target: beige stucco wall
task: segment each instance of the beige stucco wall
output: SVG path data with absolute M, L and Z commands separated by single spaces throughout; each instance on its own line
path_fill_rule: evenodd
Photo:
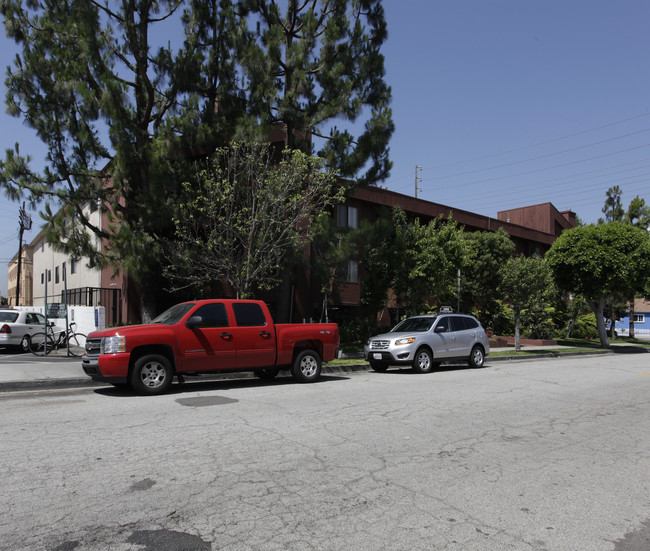
M 97 269 L 89 269 L 85 259 L 80 259 L 75 262 L 65 253 L 57 251 L 55 247 L 45 241 L 44 232 L 41 232 L 31 243 L 33 251 L 33 306 L 42 306 L 45 302 L 46 282 L 47 284 L 47 302 L 58 302 L 66 286 L 63 277 L 64 267 L 66 272 L 67 282 L 67 289 L 73 289 L 85 287 L 101 287 L 101 271 Z M 101 223 L 100 211 L 96 210 L 90 214 L 90 209 L 85 209 L 90 218 L 90 222 L 100 227 Z M 94 236 L 95 245 L 99 250 L 100 244 L 100 239 Z

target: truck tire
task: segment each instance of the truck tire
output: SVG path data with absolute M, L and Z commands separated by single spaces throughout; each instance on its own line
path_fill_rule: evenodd
M 273 380 L 277 376 L 279 372 L 279 367 L 265 367 L 263 368 L 259 368 L 254 371 L 254 373 L 259 379 L 267 381 Z
M 308 349 L 300 352 L 295 359 L 291 371 L 293 377 L 296 382 L 303 383 L 308 383 L 316 381 L 320 375 L 322 367 L 322 362 L 318 353 L 313 350 Z
M 169 361 L 165 356 L 154 354 L 151 354 L 140 357 L 135 363 L 130 378 L 132 388 L 138 393 L 144 395 L 155 395 L 164 393 L 170 387 L 173 375 L 173 371 Z

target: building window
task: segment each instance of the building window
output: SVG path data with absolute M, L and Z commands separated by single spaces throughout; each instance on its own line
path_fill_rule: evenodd
M 358 228 L 358 208 L 344 205 L 337 205 L 336 210 L 336 223 L 337 227 L 342 228 Z
M 76 268 L 77 262 L 75 259 L 71 259 L 70 262 L 70 272 L 71 274 L 75 274 L 76 272 Z
M 59 283 L 60 279 L 60 275 L 59 268 L 57 265 L 55 268 L 55 283 Z
M 41 252 L 44 252 L 45 241 L 43 240 L 41 243 Z
M 66 262 L 63 262 L 62 265 L 62 278 L 64 282 L 66 279 Z
M 44 284 L 45 280 L 44 282 L 44 273 L 41 273 L 41 284 Z
M 51 270 L 47 270 L 47 281 L 50 282 L 51 282 L 52 276 L 51 278 L 52 274 Z
M 354 260 L 349 260 L 347 264 L 347 268 L 345 276 L 345 283 L 358 283 L 358 261 Z
M 643 314 L 636 314 L 635 312 L 634 317 L 634 323 L 639 323 L 644 324 L 645 322 L 645 315 Z

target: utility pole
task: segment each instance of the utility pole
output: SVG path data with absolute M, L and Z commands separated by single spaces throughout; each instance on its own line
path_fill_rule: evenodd
M 25 201 L 19 211 L 19 220 L 20 224 L 19 235 L 19 246 L 17 270 L 16 302 L 16 306 L 19 306 L 20 288 L 21 281 L 22 247 L 24 230 L 31 230 L 32 224 L 31 217 L 25 213 Z
M 422 170 L 422 167 L 416 164 L 415 169 L 415 198 L 419 197 L 418 196 L 418 191 L 422 191 L 422 189 L 418 187 L 418 182 L 422 182 L 422 178 L 418 176 L 418 169 Z

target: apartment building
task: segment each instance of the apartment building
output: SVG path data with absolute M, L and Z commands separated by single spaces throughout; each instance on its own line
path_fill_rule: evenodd
M 517 254 L 544 254 L 563 230 L 575 226 L 576 216 L 571 211 L 560 212 L 550 203 L 512 209 L 498 213 L 496 219 L 387 190 L 380 187 L 360 186 L 332 213 L 339 227 L 357 227 L 362 220 L 374 221 L 389 208 L 399 205 L 409 217 L 426 222 L 439 216 L 450 217 L 468 231 L 496 231 L 501 227 L 508 233 L 515 244 Z M 55 244 L 48 243 L 43 230 L 25 249 L 26 260 L 23 278 L 27 288 L 31 280 L 31 304 L 42 305 L 46 302 L 66 302 L 72 305 L 105 306 L 108 325 L 139 321 L 139 295 L 137 286 L 122 270 L 116 273 L 112 267 L 103 269 L 89 268 L 85 260 L 72 258 L 58 250 Z M 303 273 L 294 275 L 292 288 L 290 321 L 301 321 L 318 315 L 323 300 L 319 284 L 313 281 L 308 269 Z M 360 304 L 360 268 L 356 260 L 350 259 L 343 281 L 339 286 L 338 303 L 330 306 L 354 311 Z M 106 214 L 96 208 L 90 215 L 92 223 L 102 227 L 107 225 Z M 278 298 L 272 293 L 264 297 L 273 307 Z M 307 267 L 312 250 L 306 246 L 305 253 Z M 98 249 L 106 245 L 98 238 L 94 238 Z M 222 295 L 227 296 L 229 291 L 225 286 Z M 29 291 L 23 295 L 27 305 Z

